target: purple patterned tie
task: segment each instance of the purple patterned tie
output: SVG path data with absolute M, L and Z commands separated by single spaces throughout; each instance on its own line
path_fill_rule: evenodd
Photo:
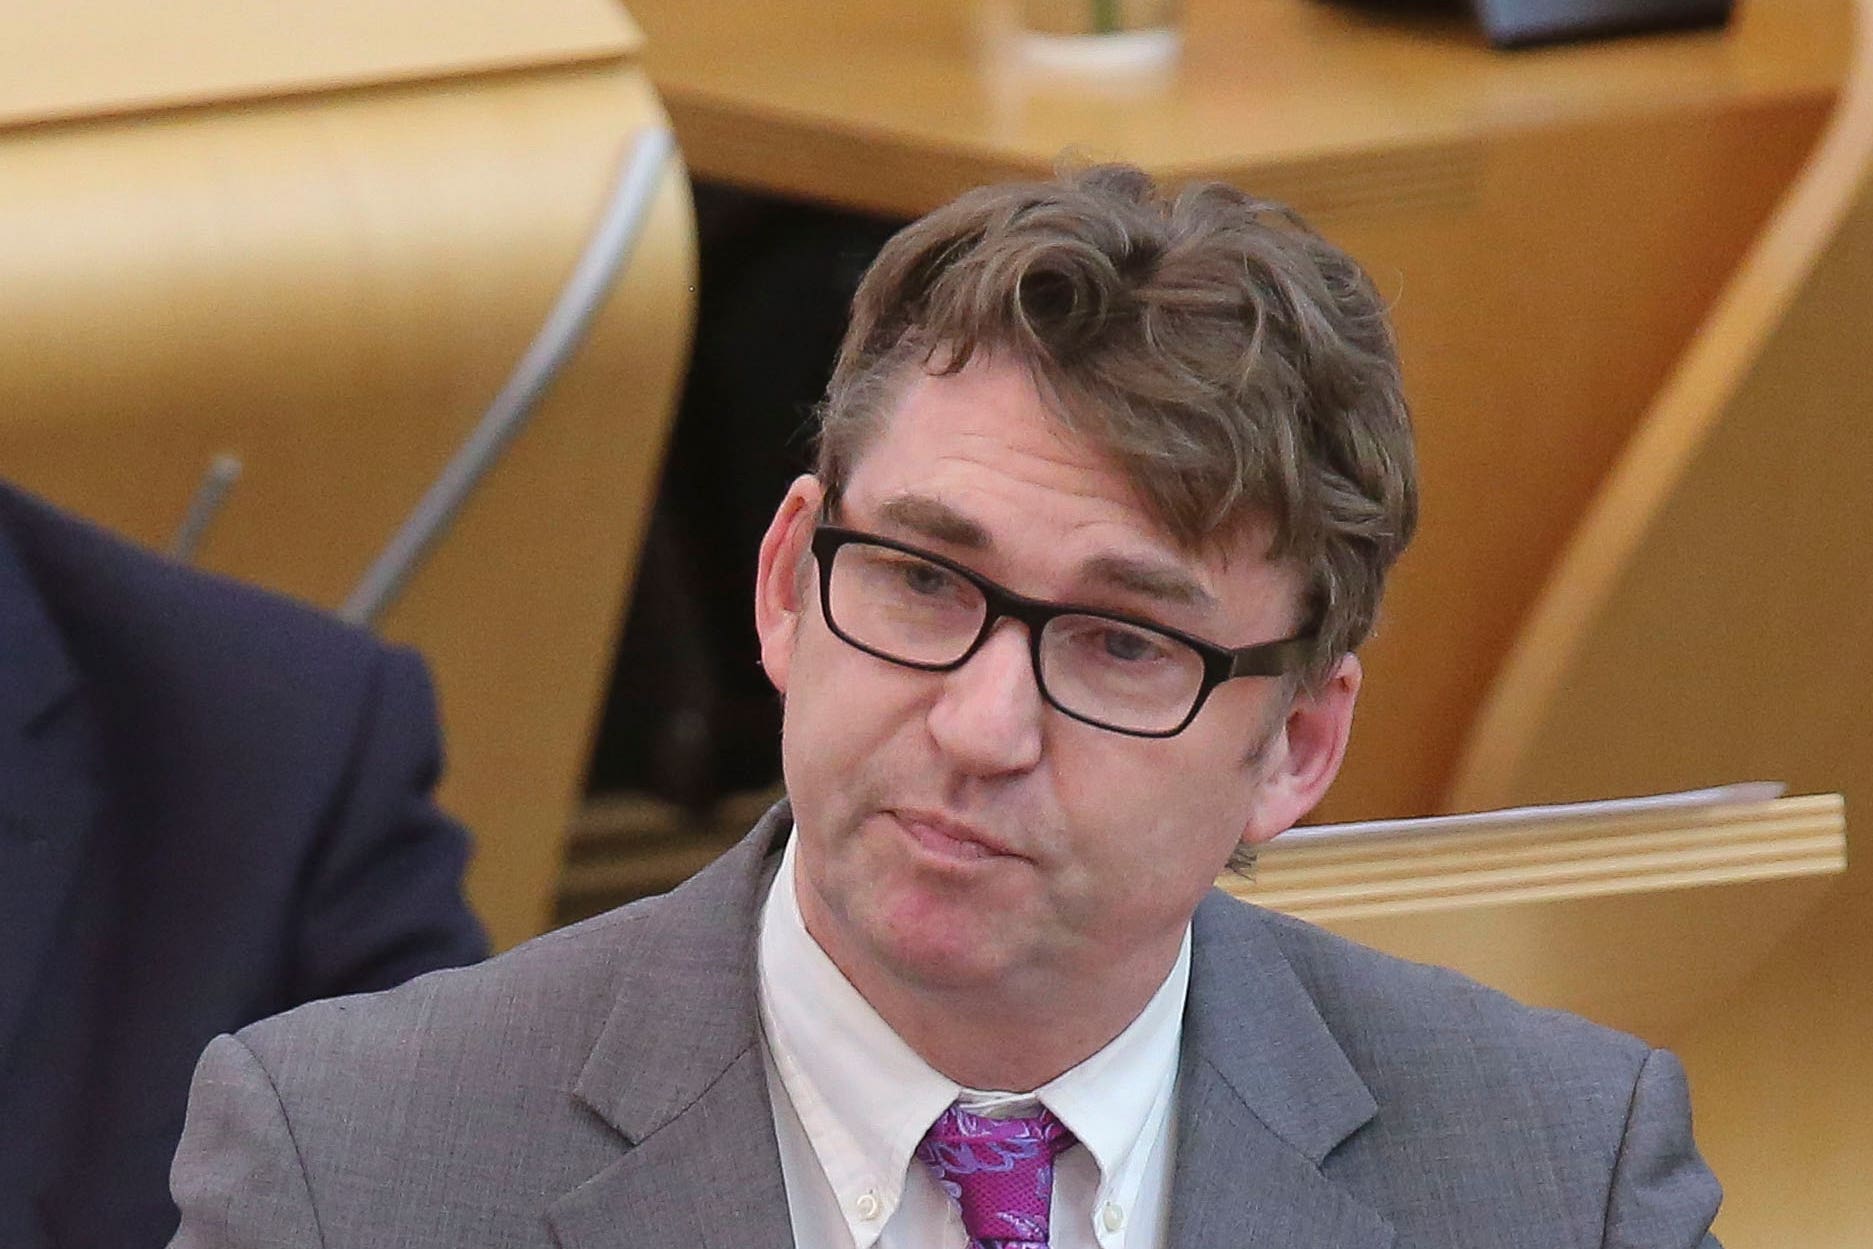
M 1054 1158 L 1075 1142 L 1073 1134 L 1045 1108 L 1028 1117 L 994 1118 L 974 1114 L 953 1105 L 936 1120 L 914 1153 L 932 1171 L 941 1187 L 958 1201 L 971 1249 L 1047 1249 Z

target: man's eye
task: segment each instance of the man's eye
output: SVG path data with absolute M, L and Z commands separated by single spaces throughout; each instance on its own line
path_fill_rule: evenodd
M 952 574 L 933 565 L 907 560 L 900 568 L 900 577 L 906 587 L 916 594 L 924 596 L 938 596 L 954 593 L 959 580 Z
M 1088 660 L 1111 666 L 1138 667 L 1155 663 L 1169 657 L 1170 651 L 1165 639 L 1149 632 L 1112 623 L 1093 620 L 1083 620 L 1070 634 L 1076 650 Z
M 1162 657 L 1166 650 L 1159 641 L 1151 636 L 1137 631 L 1119 628 L 1109 628 L 1103 632 L 1103 649 L 1106 655 L 1113 659 L 1128 663 L 1143 663 Z
M 904 556 L 893 557 L 879 554 L 868 564 L 869 580 L 876 593 L 887 595 L 907 605 L 915 604 L 921 607 L 959 605 L 970 597 L 971 590 L 967 582 L 949 570 L 914 557 Z

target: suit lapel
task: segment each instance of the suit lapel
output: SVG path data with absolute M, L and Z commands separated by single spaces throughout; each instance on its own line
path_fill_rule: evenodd
M 1376 1114 L 1376 1102 L 1334 1039 L 1259 913 L 1214 893 L 1199 909 L 1195 920 L 1191 984 L 1179 1085 L 1176 1175 L 1173 1184 L 1170 1243 L 1176 1249 L 1229 1245 L 1233 1249 L 1383 1249 L 1394 1241 L 1388 1222 L 1321 1171 L 1329 1153 Z
M 662 1249 L 793 1249 L 789 1209 L 768 1104 L 764 1064 L 757 1048 L 745 1051 L 702 1095 L 604 1171 L 563 1198 L 549 1214 L 563 1249 Z
M 657 902 L 641 947 L 627 962 L 610 1016 L 575 1086 L 575 1095 L 620 1134 L 623 1153 L 616 1162 L 556 1202 L 548 1216 L 563 1249 L 649 1249 L 792 1249 L 791 1224 L 758 1035 L 755 919 L 793 818 L 783 803 L 768 814 L 742 844 L 674 894 Z
M 4 1058 L 21 1026 L 83 854 L 100 799 L 92 776 L 93 728 L 76 704 L 77 675 L 62 641 L 7 531 L 4 514 L 0 514 L 0 1060 Z

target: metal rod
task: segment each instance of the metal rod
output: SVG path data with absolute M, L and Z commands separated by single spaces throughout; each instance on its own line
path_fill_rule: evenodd
M 665 166 L 675 148 L 674 139 L 666 128 L 643 131 L 622 162 L 620 175 L 605 211 L 547 319 L 501 392 L 346 600 L 340 613 L 346 620 L 369 626 L 389 607 L 450 526 L 466 500 L 526 422 L 582 339 L 637 242 Z
M 171 555 L 184 564 L 193 563 L 208 529 L 225 504 L 232 488 L 242 474 L 243 464 L 239 458 L 229 453 L 221 453 L 214 457 L 197 488 L 184 519 L 171 542 Z

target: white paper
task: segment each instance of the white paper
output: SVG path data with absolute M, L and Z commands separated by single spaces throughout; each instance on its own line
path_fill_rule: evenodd
M 1531 822 L 1582 818 L 1771 801 L 1784 795 L 1786 784 L 1775 781 L 1753 781 L 1657 795 L 1521 807 L 1452 815 L 1300 826 L 1281 834 L 1280 840 L 1289 842 L 1375 838 L 1461 831 L 1479 826 L 1498 828 Z

